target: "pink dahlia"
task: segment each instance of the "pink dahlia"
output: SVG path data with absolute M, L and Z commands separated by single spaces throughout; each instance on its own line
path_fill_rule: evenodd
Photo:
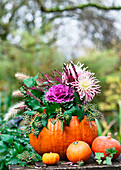
M 78 80 L 75 80 L 77 81 L 71 83 L 72 86 L 76 89 L 77 89 L 78 94 L 79 92 L 80 100 L 84 100 L 84 102 L 90 101 L 94 98 L 95 94 L 96 94 L 100 93 L 100 89 L 98 88 L 100 88 L 99 84 L 96 84 L 100 82 L 95 78 L 97 77 L 93 77 L 94 73 L 89 72 L 91 71 L 84 71 L 86 70 L 82 71 L 80 75 L 78 76 Z
M 74 98 L 74 90 L 72 89 L 68 86 L 60 84 L 53 86 L 50 88 L 49 89 L 45 96 L 45 99 L 49 101 L 50 102 L 60 103 L 69 102 L 73 100 Z
M 70 64 L 64 64 L 62 76 L 62 82 L 68 85 L 72 82 L 76 81 L 76 79 L 77 81 L 79 76 L 82 72 L 83 71 L 87 70 L 85 69 L 87 68 L 82 68 L 84 64 L 78 63 L 76 66 L 71 60 Z

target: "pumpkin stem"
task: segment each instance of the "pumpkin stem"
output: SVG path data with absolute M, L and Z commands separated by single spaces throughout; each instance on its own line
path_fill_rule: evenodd
M 111 133 L 108 133 L 107 136 L 108 139 L 111 139 Z
M 76 144 L 75 145 L 79 143 L 78 141 L 77 141 L 72 144 Z

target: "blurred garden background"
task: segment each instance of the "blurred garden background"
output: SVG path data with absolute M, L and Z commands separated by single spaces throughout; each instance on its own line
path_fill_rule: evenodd
M 16 135 L 13 133 L 18 133 L 17 129 L 7 130 L 5 126 L 6 122 L 3 121 L 5 113 L 7 113 L 9 107 L 21 99 L 12 97 L 12 91 L 19 89 L 21 83 L 15 77 L 15 73 L 20 72 L 30 76 L 34 76 L 39 72 L 47 73 L 50 74 L 50 70 L 55 69 L 62 70 L 63 63 L 69 63 L 69 61 L 73 61 L 74 63 L 81 62 L 91 70 L 100 81 L 101 89 L 102 93 L 100 94 L 92 101 L 98 104 L 97 105 L 103 116 L 98 122 L 99 135 L 105 135 L 109 132 L 111 132 L 113 137 L 117 139 L 121 142 L 121 35 L 121 4 L 120 0 L 110 0 L 104 1 L 100 0 L 96 1 L 92 0 L 69 0 L 67 1 L 55 0 L 0 0 L 0 128 L 2 133 L 8 134 L 8 141 L 13 142 L 10 135 Z M 24 140 L 24 135 L 22 135 L 15 139 L 16 144 L 19 139 Z M 12 163 L 16 161 L 13 156 L 13 162 L 8 158 L 8 162 Z M 6 155 L 0 159 L 7 158 Z M 2 169 L 5 165 L 1 165 Z M 4 142 L 4 135 L 2 139 Z M 25 144 L 24 147 L 29 146 Z M 2 142 L 0 146 L 2 148 Z

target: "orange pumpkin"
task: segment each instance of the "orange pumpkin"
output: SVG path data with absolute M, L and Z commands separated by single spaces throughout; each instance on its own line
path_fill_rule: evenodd
M 58 163 L 60 158 L 58 154 L 56 153 L 45 153 L 44 155 L 43 153 L 42 159 L 43 163 L 47 164 L 48 165 L 53 165 Z
M 76 162 L 83 160 L 81 161 L 85 162 L 90 158 L 91 154 L 91 150 L 89 146 L 86 142 L 82 141 L 76 141 L 74 142 L 68 146 L 66 153 L 67 157 L 71 162 L 76 163 L 78 163 Z
M 118 157 L 120 154 L 120 143 L 115 139 L 111 138 L 111 133 L 108 133 L 107 137 L 105 136 L 100 136 L 96 138 L 95 139 L 92 144 L 92 150 L 94 153 L 97 152 L 104 153 L 104 156 L 106 156 L 102 159 L 106 159 L 105 158 L 107 155 L 105 151 L 105 149 L 106 149 L 110 148 L 115 147 L 115 148 L 117 151 L 117 152 L 113 157 L 114 159 Z
M 63 127 L 63 131 L 61 131 L 61 122 L 59 121 L 54 125 L 52 124 L 50 119 L 49 118 L 46 129 L 45 126 L 38 136 L 38 140 L 37 138 L 33 133 L 29 134 L 29 138 L 31 146 L 32 146 L 37 153 L 41 155 L 48 152 L 58 153 L 62 159 L 66 158 L 66 150 L 69 145 L 73 142 L 77 140 L 81 140 L 86 141 L 90 146 L 92 142 L 98 135 L 98 132 L 95 120 L 90 122 L 85 120 L 85 118 L 80 122 L 77 116 L 72 116 L 72 118 L 70 122 L 70 124 L 71 125 L 67 126 L 64 121 Z

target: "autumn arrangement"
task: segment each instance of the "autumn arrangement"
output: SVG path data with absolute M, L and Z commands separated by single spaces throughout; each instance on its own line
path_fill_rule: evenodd
M 94 75 L 94 74 L 89 71 L 87 67 L 85 69 L 84 65 L 79 63 L 75 65 L 72 61 L 68 64 L 64 64 L 62 68 L 62 73 L 57 70 L 51 71 L 51 76 L 42 73 L 38 73 L 35 77 L 31 77 L 20 74 L 16 74 L 16 77 L 23 80 L 23 84 L 22 82 L 21 85 L 20 91 L 14 92 L 14 95 L 20 95 L 23 97 L 23 101 L 17 104 L 14 108 L 14 113 L 15 113 L 21 110 L 23 111 L 24 119 L 26 123 L 26 131 L 29 135 L 29 140 L 31 145 L 37 153 L 41 155 L 52 152 L 52 156 L 57 158 L 55 162 L 56 164 L 59 160 L 59 158 L 63 159 L 67 158 L 74 163 L 76 163 L 80 157 L 76 159 L 76 156 L 73 159 L 72 151 L 79 150 L 75 148 L 83 144 L 84 151 L 82 150 L 83 154 L 81 154 L 82 158 L 81 160 L 85 161 L 88 160 L 91 155 L 91 151 L 90 147 L 95 138 L 97 138 L 98 134 L 97 126 L 95 119 L 101 118 L 101 113 L 97 109 L 95 104 L 90 103 L 95 96 L 100 92 L 100 87 L 99 82 Z M 48 163 L 50 155 L 46 154 L 43 159 L 47 164 L 55 164 L 53 163 Z M 5 119 L 9 118 L 11 114 L 11 110 L 10 110 Z M 70 144 L 72 144 L 71 149 L 69 149 Z M 76 152 L 75 155 L 78 155 Z M 45 158 L 48 157 L 48 159 Z

